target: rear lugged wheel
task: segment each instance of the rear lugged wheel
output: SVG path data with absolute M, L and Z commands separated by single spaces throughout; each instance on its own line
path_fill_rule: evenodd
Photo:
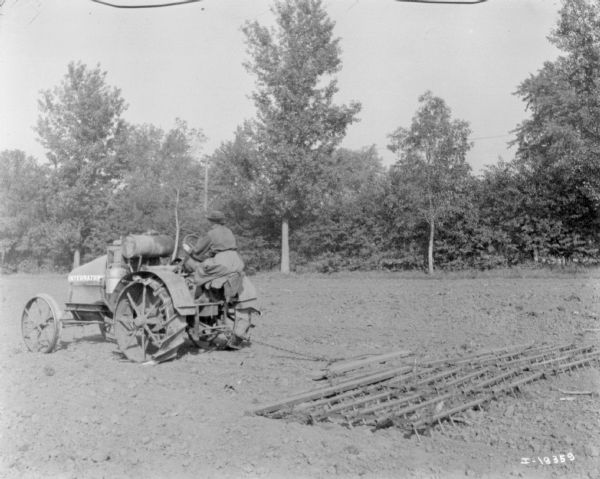
M 123 290 L 118 299 L 114 314 L 114 332 L 119 348 L 127 358 L 136 362 L 153 361 L 164 361 L 175 357 L 179 348 L 183 343 L 187 324 L 184 318 L 177 313 L 167 290 L 161 282 L 151 278 L 137 278 Z
M 62 310 L 51 296 L 44 294 L 39 294 L 29 300 L 24 309 L 21 322 L 22 336 L 27 349 L 34 352 L 50 353 L 55 350 L 60 336 Z
M 99 325 L 100 333 L 104 341 L 110 341 L 115 342 L 114 329 L 114 324 L 112 319 L 104 317 L 104 323 Z

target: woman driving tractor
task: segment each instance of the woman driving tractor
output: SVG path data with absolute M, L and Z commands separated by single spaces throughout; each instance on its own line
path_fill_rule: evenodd
M 197 241 L 196 245 L 192 247 L 184 242 L 183 249 L 191 256 L 185 261 L 186 266 L 193 270 L 196 283 L 200 286 L 217 278 L 223 277 L 235 272 L 242 273 L 245 264 L 237 252 L 237 243 L 231 230 L 225 226 L 225 215 L 219 211 L 212 211 L 207 214 L 207 218 L 211 224 L 208 233 Z

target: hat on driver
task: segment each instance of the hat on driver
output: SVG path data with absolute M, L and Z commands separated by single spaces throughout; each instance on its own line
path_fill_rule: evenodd
M 226 218 L 224 214 L 220 211 L 216 210 L 212 210 L 207 214 L 206 218 L 210 221 L 218 223 L 224 223 Z

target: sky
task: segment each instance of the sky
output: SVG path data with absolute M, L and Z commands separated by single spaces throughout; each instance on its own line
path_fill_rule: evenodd
M 175 118 L 186 120 L 190 127 L 200 128 L 208 138 L 200 154 L 210 154 L 223 142 L 231 140 L 238 125 L 256 115 L 250 96 L 255 88 L 254 78 L 242 65 L 249 59 L 241 29 L 245 22 L 255 20 L 264 25 L 274 25 L 270 0 L 208 0 L 174 7 L 145 9 L 115 9 L 86 0 L 5 0 L 0 10 L 0 149 L 20 149 L 42 161 L 46 157 L 33 129 L 37 119 L 39 92 L 59 85 L 70 61 L 81 61 L 92 68 L 98 65 L 107 72 L 106 83 L 119 88 L 128 108 L 122 117 L 133 124 L 150 123 L 167 130 L 175 125 Z M 386 166 L 394 162 L 394 155 L 387 149 L 388 137 L 396 128 L 409 126 L 418 106 L 418 96 L 429 90 L 446 101 L 454 118 L 469 121 L 474 145 L 467 158 L 476 174 L 501 159 L 512 160 L 515 148 L 507 148 L 516 126 L 528 116 L 523 100 L 513 94 L 520 83 L 560 54 L 546 38 L 556 23 L 560 0 L 493 0 L 473 5 L 418 4 L 388 0 L 322 0 L 326 10 L 336 25 L 333 33 L 341 39 L 343 69 L 337 75 L 339 91 L 334 101 L 339 104 L 357 101 L 363 105 L 358 122 L 350 126 L 342 146 L 354 149 L 375 145 Z M 138 0 L 112 0 L 132 4 Z

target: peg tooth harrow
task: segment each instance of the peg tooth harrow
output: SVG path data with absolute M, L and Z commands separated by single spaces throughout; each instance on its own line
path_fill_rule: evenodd
M 329 379 L 329 385 L 291 397 L 285 400 L 264 406 L 252 412 L 257 415 L 273 418 L 293 420 L 309 424 L 332 422 L 348 427 L 367 426 L 377 429 L 395 426 L 404 430 L 409 434 L 418 434 L 437 424 L 460 419 L 456 415 L 474 408 L 480 408 L 486 403 L 505 394 L 514 394 L 522 386 L 551 374 L 557 374 L 600 363 L 600 349 L 594 344 L 583 345 L 574 343 L 557 345 L 549 344 L 536 345 L 531 343 L 506 348 L 482 351 L 468 356 L 446 359 L 417 361 L 406 358 L 407 354 L 388 354 L 352 362 L 349 366 L 337 365 L 317 377 Z M 400 364 L 389 364 L 400 359 Z

